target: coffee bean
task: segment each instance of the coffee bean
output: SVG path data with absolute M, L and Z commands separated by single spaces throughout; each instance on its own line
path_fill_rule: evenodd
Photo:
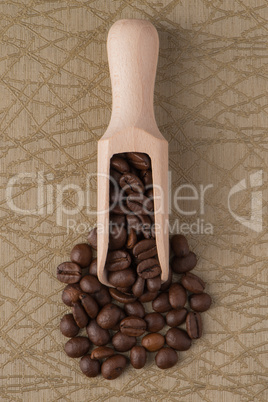
M 126 229 L 122 226 L 115 225 L 111 226 L 110 224 L 109 230 L 110 228 L 109 239 L 109 250 L 113 251 L 114 250 L 118 250 L 123 247 L 124 247 L 125 244 L 127 239 L 127 233 Z
M 76 336 L 79 332 L 79 328 L 74 319 L 73 315 L 71 314 L 65 314 L 62 318 L 60 322 L 60 330 L 63 335 L 71 338 Z
M 80 294 L 82 294 L 82 291 L 79 285 L 80 284 L 68 284 L 64 289 L 62 293 L 62 302 L 68 306 L 72 306 L 73 304 L 74 303 L 78 301 L 79 299 Z
M 147 289 L 151 292 L 153 292 L 158 291 L 161 287 L 161 279 L 160 275 L 153 278 L 147 279 L 146 282 Z
M 120 316 L 118 321 L 114 327 L 113 326 L 112 330 L 117 332 L 118 331 L 120 330 L 120 323 L 126 316 L 125 312 L 120 308 Z
M 177 309 L 183 308 L 187 300 L 187 294 L 185 290 L 181 285 L 177 283 L 173 283 L 170 288 L 169 291 L 169 301 L 172 308 Z
M 168 290 L 172 282 L 172 275 L 173 275 L 171 267 L 169 267 L 169 271 L 168 278 L 166 282 L 162 283 L 160 290 L 160 291 L 164 291 L 163 292 L 167 290 L 167 288 Z
M 104 378 L 108 380 L 112 380 L 118 378 L 122 373 L 125 368 L 127 363 L 127 359 L 125 356 L 117 354 L 108 358 L 102 365 L 101 368 L 101 372 Z
M 184 351 L 188 350 L 191 346 L 191 340 L 186 331 L 183 330 L 178 328 L 170 328 L 167 332 L 165 337 L 167 345 L 178 351 Z
M 80 361 L 80 368 L 83 373 L 88 377 L 92 378 L 97 376 L 100 372 L 101 370 L 101 366 L 99 361 L 97 360 L 92 360 L 92 359 L 90 355 L 86 355 L 85 357 L 84 355 Z
M 111 329 L 118 323 L 121 313 L 121 309 L 113 303 L 109 303 L 103 307 L 97 316 L 96 320 L 98 325 L 102 328 L 107 329 Z
M 145 303 L 155 300 L 158 294 L 158 292 L 151 292 L 147 290 L 145 290 L 145 292 L 139 297 L 139 301 L 142 303 Z
M 102 285 L 96 277 L 91 275 L 87 275 L 83 277 L 80 282 L 80 286 L 83 292 L 89 293 L 92 294 L 96 293 L 100 291 L 102 287 Z
M 110 183 L 112 186 L 120 184 L 119 183 L 119 181 L 121 177 L 121 173 L 114 169 L 113 170 L 110 166 Z
M 163 316 L 159 313 L 155 312 L 153 313 L 149 313 L 145 315 L 144 320 L 146 321 L 147 325 L 147 331 L 150 332 L 159 332 L 165 325 L 165 320 Z
M 145 281 L 144 279 L 138 276 L 135 282 L 132 287 L 132 291 L 134 295 L 134 296 L 138 297 L 142 296 L 144 291 Z
M 151 238 L 154 237 L 152 231 L 152 222 L 149 216 L 145 215 L 134 215 L 128 214 L 127 217 L 128 228 L 130 231 L 130 228 L 134 229 L 138 236 L 141 232 L 147 240 Z
M 169 296 L 168 293 L 162 293 L 153 301 L 152 306 L 153 310 L 157 312 L 162 313 L 166 312 L 172 309 L 172 305 L 171 307 L 169 300 Z
M 92 296 L 84 293 L 79 296 L 81 303 L 84 309 L 90 318 L 94 319 L 97 315 L 99 310 L 99 307 L 97 303 Z
M 130 169 L 128 164 L 126 160 L 123 158 L 115 155 L 111 158 L 110 162 L 111 168 L 115 169 L 117 171 L 123 174 L 129 172 Z
M 130 361 L 132 365 L 135 369 L 140 369 L 144 367 L 146 363 L 147 353 L 146 354 L 146 349 L 142 346 L 135 346 L 131 349 L 130 354 Z
M 95 259 L 97 258 L 93 259 L 89 267 L 89 271 L 88 272 L 90 275 L 97 276 L 97 259 Z
M 152 175 L 152 171 L 150 170 L 142 170 L 140 173 L 140 177 L 142 180 L 146 188 L 147 188 L 152 185 L 153 181 Z
M 126 154 L 128 162 L 137 169 L 144 170 L 150 169 L 151 165 L 151 163 L 150 159 L 148 155 L 144 153 L 134 152 L 129 152 Z
M 128 249 L 132 249 L 134 247 L 137 242 L 137 236 L 135 230 L 131 228 L 127 239 L 126 248 Z
M 87 239 L 90 246 L 95 250 L 97 250 L 97 229 L 96 227 L 92 229 L 89 233 Z
M 94 349 L 91 354 L 91 359 L 96 360 L 102 360 L 107 358 L 113 355 L 114 355 L 114 350 L 110 347 L 105 346 L 101 346 Z
M 127 194 L 139 193 L 143 193 L 144 191 L 144 186 L 141 180 L 135 175 L 131 173 L 127 173 L 123 175 L 122 175 L 120 179 L 119 183 L 121 187 L 126 193 Z
M 175 350 L 168 347 L 163 347 L 165 348 L 160 349 L 156 355 L 155 358 L 156 365 L 161 369 L 167 369 L 172 367 L 176 364 L 178 360 L 178 356 L 176 351 Z
M 144 195 L 141 193 L 133 193 L 128 196 L 126 201 L 128 209 L 138 215 L 149 215 L 152 213 L 153 209 L 153 202 Z
M 94 299 L 95 299 L 99 306 L 101 306 L 101 307 L 111 302 L 111 297 L 107 287 L 102 287 L 100 291 L 96 293 L 93 294 Z
M 81 266 L 82 268 L 85 267 L 89 266 L 90 263 L 92 259 L 92 252 L 91 248 L 88 244 L 84 243 L 80 243 L 82 244 L 77 244 L 77 245 L 73 247 L 70 257 L 71 261 Z
M 180 257 L 174 256 L 171 261 L 171 265 L 174 272 L 179 273 L 184 273 L 190 271 L 195 267 L 197 263 L 197 259 L 195 253 L 191 252 L 186 256 L 184 257 Z
M 165 340 L 164 336 L 158 333 L 152 333 L 145 335 L 142 339 L 142 346 L 150 352 L 154 352 L 160 349 L 164 346 Z
M 198 294 L 203 293 L 203 292 L 205 288 L 205 282 L 203 282 L 203 280 L 196 275 L 193 274 L 189 272 L 182 276 L 181 283 L 184 287 L 184 288 L 193 293 Z
M 208 310 L 210 308 L 212 301 L 210 296 L 206 293 L 202 293 L 200 294 L 194 294 L 190 296 L 189 301 L 190 306 L 192 310 L 199 312 L 203 312 Z
M 149 279 L 154 278 L 157 276 L 161 274 L 161 268 L 159 264 L 158 260 L 151 258 L 149 259 L 147 259 L 140 262 L 137 267 L 137 272 L 139 276 L 140 276 L 144 279 Z
M 112 339 L 112 343 L 115 349 L 116 350 L 120 352 L 125 352 L 129 350 L 134 346 L 136 345 L 136 337 L 126 335 L 119 331 L 114 335 Z
M 202 323 L 201 316 L 199 313 L 195 312 L 189 312 L 186 318 L 186 329 L 188 334 L 191 339 L 196 339 L 201 337 L 202 335 Z
M 117 289 L 113 288 L 109 288 L 110 295 L 117 301 L 121 303 L 130 303 L 135 301 L 136 299 L 136 297 L 132 295 L 126 294 L 125 294 L 121 292 Z
M 115 250 L 117 251 L 112 251 L 107 254 L 106 264 L 105 265 L 105 269 L 112 272 L 119 271 L 123 270 L 129 267 L 131 263 L 131 258 L 128 252 L 127 252 L 123 250 Z
M 140 260 L 145 260 L 153 257 L 157 255 L 156 241 L 153 239 L 146 239 L 142 240 L 137 243 L 136 244 L 133 249 L 133 255 Z
M 82 271 L 79 265 L 76 264 L 71 262 L 64 262 L 57 267 L 57 279 L 62 282 L 65 283 L 71 284 L 76 283 L 80 281 L 82 275 Z
M 126 303 L 124 307 L 125 311 L 129 316 L 133 315 L 138 317 L 143 318 L 145 314 L 144 306 L 138 301 L 137 301 L 130 303 Z
M 97 346 L 105 346 L 110 340 L 110 335 L 108 330 L 102 328 L 97 324 L 96 320 L 91 320 L 89 324 L 88 324 L 86 328 L 88 336 L 91 342 Z
M 166 316 L 166 324 L 171 327 L 176 327 L 180 325 L 185 322 L 187 314 L 187 312 L 186 308 L 182 308 L 177 310 L 174 309 L 169 311 Z
M 128 268 L 121 271 L 111 272 L 109 272 L 108 276 L 108 280 L 111 285 L 117 287 L 128 287 L 133 285 L 136 279 L 136 276 L 134 272 L 131 268 Z
M 124 318 L 120 323 L 120 331 L 125 335 L 137 337 L 142 335 L 146 330 L 147 325 L 145 321 L 141 318 L 136 316 L 131 316 Z
M 187 239 L 183 235 L 179 234 L 175 235 L 171 238 L 171 247 L 173 251 L 177 257 L 184 257 L 188 255 L 189 253 L 189 247 Z
M 73 316 L 79 328 L 84 328 L 88 324 L 89 318 L 86 312 L 82 306 L 80 302 L 77 302 L 73 304 L 72 310 Z
M 90 342 L 88 338 L 86 337 L 79 336 L 72 338 L 66 343 L 64 348 L 66 353 L 69 357 L 76 358 L 80 357 L 86 354 L 89 350 L 90 346 Z

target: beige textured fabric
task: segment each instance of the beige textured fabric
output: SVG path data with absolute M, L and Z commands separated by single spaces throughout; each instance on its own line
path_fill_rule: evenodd
M 29 402 L 54 401 L 216 401 L 267 401 L 267 293 L 267 190 L 267 89 L 268 36 L 267 31 L 268 10 L 266 0 L 211 1 L 207 0 L 97 1 L 41 1 L 16 0 L 0 2 L 1 41 L 0 46 L 1 188 L 1 277 L 0 290 L 1 352 L 0 401 L 25 401 Z M 101 378 L 89 379 L 81 375 L 77 360 L 68 358 L 63 351 L 64 339 L 58 328 L 60 318 L 68 309 L 61 302 L 62 285 L 55 278 L 56 265 L 67 259 L 73 244 L 85 240 L 86 234 L 67 229 L 67 218 L 91 226 L 96 222 L 96 217 L 87 213 L 85 206 L 80 213 L 68 216 L 55 207 L 64 185 L 73 184 L 88 192 L 92 212 L 96 207 L 96 178 L 86 176 L 96 172 L 97 142 L 107 126 L 111 109 L 111 91 L 106 51 L 106 35 L 111 24 L 121 18 L 142 18 L 151 20 L 158 29 L 160 40 L 160 53 L 155 94 L 156 117 L 161 131 L 169 141 L 173 193 L 179 185 L 187 183 L 194 185 L 200 195 L 200 185 L 214 185 L 206 191 L 203 216 L 199 201 L 184 201 L 180 208 L 197 213 L 185 216 L 177 213 L 173 204 L 171 219 L 179 218 L 181 223 L 211 223 L 214 234 L 187 234 L 190 244 L 200 259 L 196 270 L 207 283 L 207 288 L 213 299 L 213 308 L 204 314 L 204 337 L 193 344 L 191 350 L 179 354 L 179 365 L 164 372 L 155 367 L 152 357 L 144 370 L 130 369 L 116 381 L 108 382 Z M 251 199 L 263 200 L 263 225 L 260 231 L 248 228 L 233 217 L 228 208 L 228 195 L 232 187 L 243 179 L 248 188 L 232 196 L 231 207 L 235 214 L 250 220 Z M 18 180 L 11 189 L 15 205 L 20 208 L 35 209 L 38 197 L 36 176 L 39 171 L 39 197 L 42 201 L 42 179 L 45 198 L 45 209 L 38 215 L 21 215 L 6 197 L 7 182 L 15 176 L 26 171 L 34 176 Z M 78 197 L 75 190 L 64 194 L 64 206 L 70 209 L 76 205 Z

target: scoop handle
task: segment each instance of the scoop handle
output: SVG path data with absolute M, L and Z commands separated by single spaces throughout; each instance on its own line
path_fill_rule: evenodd
M 113 102 L 110 126 L 115 126 L 119 130 L 127 127 L 134 126 L 153 132 L 157 128 L 155 120 L 153 106 L 154 86 L 157 65 L 159 45 L 159 41 L 158 34 L 155 28 L 148 20 L 125 19 L 115 22 L 109 31 L 107 43 L 108 57 L 112 88 L 112 95 Z

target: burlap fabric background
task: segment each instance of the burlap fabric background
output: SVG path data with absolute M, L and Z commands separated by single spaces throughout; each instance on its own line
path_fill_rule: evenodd
M 1 328 L 0 397 L 1 401 L 173 401 L 267 401 L 267 358 L 265 354 L 267 337 L 267 297 L 265 293 L 267 245 L 267 136 L 268 116 L 267 112 L 268 10 L 266 0 L 246 0 L 224 1 L 219 0 L 87 1 L 56 1 L 15 0 L 0 2 L 1 146 L 1 285 L 0 312 Z M 78 214 L 69 217 L 57 211 L 56 196 L 65 184 L 74 184 L 86 190 L 87 173 L 96 173 L 97 141 L 107 128 L 111 110 L 111 92 L 106 50 L 106 38 L 109 27 L 120 18 L 147 18 L 156 25 L 160 38 L 160 52 L 155 93 L 156 118 L 161 131 L 169 141 L 173 192 L 180 184 L 191 183 L 199 190 L 199 185 L 214 185 L 205 193 L 205 210 L 202 216 L 198 200 L 179 204 L 188 211 L 196 209 L 196 214 L 183 216 L 172 207 L 171 221 L 179 217 L 180 222 L 193 223 L 199 219 L 213 226 L 213 234 L 188 234 L 188 240 L 200 259 L 196 270 L 207 283 L 207 288 L 213 299 L 213 307 L 204 315 L 204 336 L 187 352 L 179 353 L 179 364 L 170 370 L 161 371 L 150 361 L 142 371 L 130 369 L 116 381 L 109 382 L 101 378 L 89 379 L 80 373 L 77 360 L 68 358 L 63 351 L 64 338 L 58 328 L 60 318 L 68 309 L 61 302 L 62 285 L 55 279 L 56 265 L 67 259 L 73 244 L 86 239 L 86 234 L 67 230 L 67 218 L 93 226 L 97 219 L 84 209 Z M 6 184 L 15 175 L 26 172 L 39 175 L 40 183 L 44 177 L 45 208 L 40 215 L 20 215 L 6 201 Z M 229 212 L 227 202 L 230 189 L 243 178 L 248 188 L 234 195 L 231 202 L 234 213 L 250 220 L 252 191 L 261 191 L 263 200 L 263 230 L 257 232 L 239 223 Z M 34 177 L 15 182 L 12 192 L 14 204 L 21 208 L 37 208 L 37 183 Z M 96 206 L 96 178 L 92 176 L 88 183 L 92 211 Z M 73 208 L 77 202 L 77 194 L 66 191 L 64 198 L 65 208 Z M 262 170 L 262 186 L 250 189 L 250 175 Z

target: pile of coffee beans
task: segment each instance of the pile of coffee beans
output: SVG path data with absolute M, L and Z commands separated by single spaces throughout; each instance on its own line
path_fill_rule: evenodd
M 155 353 L 155 363 L 161 369 L 166 369 L 175 365 L 178 360 L 177 351 L 187 351 L 191 346 L 192 340 L 202 337 L 202 322 L 200 313 L 208 310 L 211 304 L 211 297 L 204 292 L 205 284 L 198 276 L 190 272 L 197 264 L 196 255 L 190 251 L 186 238 L 182 235 L 174 235 L 170 240 L 171 257 L 168 280 L 161 284 L 161 268 L 158 260 L 155 236 L 153 190 L 151 163 L 149 156 L 141 153 L 115 154 L 111 159 L 110 174 L 110 219 L 108 251 L 105 268 L 107 270 L 109 283 L 113 286 L 109 288 L 100 283 L 97 277 L 97 259 L 92 257 L 97 248 L 97 229 L 93 229 L 88 236 L 88 243 L 77 244 L 71 251 L 70 262 L 61 263 L 57 269 L 57 279 L 67 284 L 62 294 L 62 301 L 73 310 L 63 316 L 60 325 L 61 333 L 70 339 L 65 345 L 65 351 L 68 356 L 80 359 L 80 368 L 87 377 L 95 377 L 101 372 L 105 379 L 115 379 L 123 372 L 129 360 L 133 368 L 140 369 L 146 365 L 147 353 Z

